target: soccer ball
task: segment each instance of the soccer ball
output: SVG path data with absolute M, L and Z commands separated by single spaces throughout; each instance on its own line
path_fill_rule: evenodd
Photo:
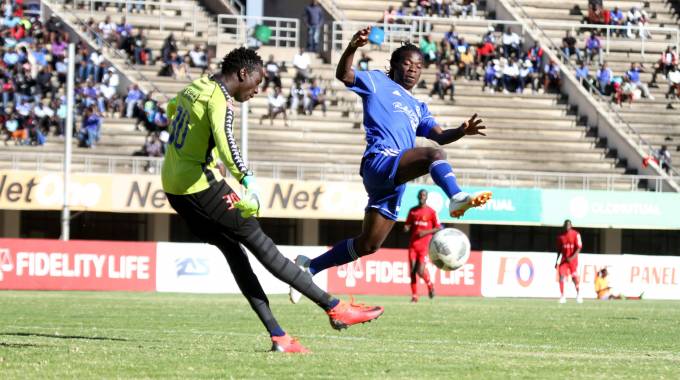
M 470 255 L 470 242 L 467 236 L 460 230 L 453 228 L 446 228 L 435 233 L 429 244 L 429 256 L 432 263 L 440 269 L 447 271 L 452 271 L 460 268 L 466 263 Z

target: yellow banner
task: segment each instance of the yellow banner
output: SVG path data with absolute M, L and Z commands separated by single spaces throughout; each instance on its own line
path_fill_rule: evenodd
M 333 219 L 362 219 L 367 197 L 362 184 L 354 183 L 257 179 L 261 189 L 262 217 Z M 174 213 L 162 189 L 160 177 L 149 175 L 122 175 L 72 174 L 69 202 L 72 209 L 92 211 L 134 213 Z M 62 208 L 63 179 L 60 173 L 40 173 L 21 171 L 0 171 L 0 209 L 29 210 L 57 210 Z M 231 179 L 228 184 L 240 193 L 240 186 Z

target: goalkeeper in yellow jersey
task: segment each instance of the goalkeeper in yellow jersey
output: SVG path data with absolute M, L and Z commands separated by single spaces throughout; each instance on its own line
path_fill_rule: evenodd
M 260 203 L 255 178 L 242 159 L 233 132 L 234 113 L 232 101 L 244 102 L 256 95 L 264 75 L 262 60 L 252 49 L 238 48 L 227 54 L 223 60 L 220 73 L 194 81 L 178 93 L 168 106 L 168 115 L 172 120 L 162 173 L 162 184 L 170 204 L 187 223 L 194 234 L 204 241 L 217 246 L 223 253 L 241 291 L 270 334 L 273 343 L 272 350 L 284 352 L 309 352 L 306 348 L 287 334 L 279 325 L 273 315 L 267 298 L 240 244 L 244 246 L 276 277 L 299 291 L 326 311 L 333 328 L 338 329 L 375 319 L 383 313 L 383 307 L 372 307 L 340 301 L 317 287 L 309 276 L 281 254 L 270 238 L 263 232 L 254 216 L 259 216 Z M 231 189 L 216 167 L 216 156 L 223 162 L 227 170 L 245 189 L 243 200 Z

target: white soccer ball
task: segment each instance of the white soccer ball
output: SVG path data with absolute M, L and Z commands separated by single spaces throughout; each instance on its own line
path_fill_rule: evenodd
M 435 233 L 430 242 L 429 247 L 429 257 L 431 262 L 437 267 L 446 271 L 452 271 L 460 268 L 466 263 L 470 255 L 471 246 L 468 237 L 460 230 L 453 228 L 446 228 Z

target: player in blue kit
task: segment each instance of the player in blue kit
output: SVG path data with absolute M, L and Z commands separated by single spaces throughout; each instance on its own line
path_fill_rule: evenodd
M 357 237 L 340 242 L 327 252 L 311 260 L 303 255 L 297 257 L 295 263 L 313 275 L 330 267 L 348 263 L 378 250 L 396 222 L 401 201 L 407 182 L 429 173 L 436 184 L 444 190 L 450 200 L 449 211 L 452 217 L 460 217 L 470 208 L 485 204 L 491 197 L 491 192 L 483 191 L 471 195 L 462 191 L 457 185 L 455 176 L 442 148 L 416 147 L 416 136 L 424 137 L 443 145 L 456 141 L 466 135 L 484 135 L 482 121 L 476 114 L 458 128 L 444 130 L 437 124 L 425 103 L 416 99 L 410 91 L 418 82 L 423 68 L 423 56 L 418 47 L 411 44 L 405 44 L 391 54 L 389 73 L 376 70 L 368 71 L 353 71 L 352 64 L 356 50 L 367 43 L 371 27 L 360 30 L 355 34 L 341 57 L 336 70 L 336 77 L 362 98 L 367 145 L 361 163 L 360 173 L 369 197 L 361 234 Z M 291 287 L 290 296 L 292 303 L 297 303 L 302 296 Z

